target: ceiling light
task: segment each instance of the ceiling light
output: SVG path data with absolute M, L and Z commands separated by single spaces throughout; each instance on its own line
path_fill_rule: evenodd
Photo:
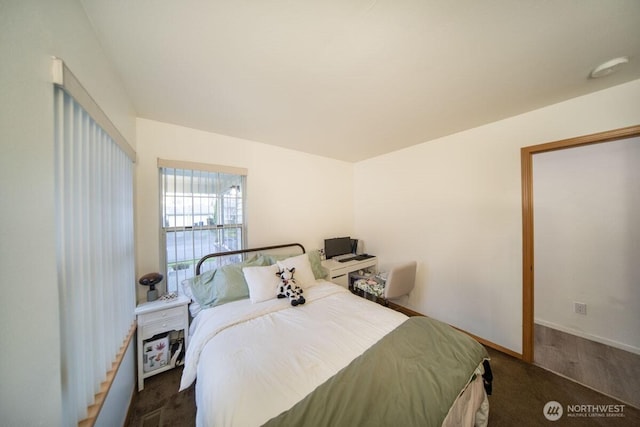
M 590 78 L 597 78 L 606 76 L 611 74 L 616 71 L 620 67 L 625 64 L 629 62 L 629 58 L 625 56 L 609 60 L 601 64 L 593 70 L 590 74 Z

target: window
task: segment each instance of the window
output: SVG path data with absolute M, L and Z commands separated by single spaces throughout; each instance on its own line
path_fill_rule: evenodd
M 195 267 L 199 259 L 206 254 L 241 249 L 246 246 L 245 202 L 246 170 L 221 166 L 159 160 L 161 186 L 161 240 L 163 248 L 167 292 L 177 292 L 182 281 L 195 275 Z

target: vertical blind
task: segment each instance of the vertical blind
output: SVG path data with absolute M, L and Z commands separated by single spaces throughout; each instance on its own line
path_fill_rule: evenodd
M 55 179 L 58 279 L 60 300 L 61 332 L 61 366 L 64 425 L 75 425 L 88 416 L 87 408 L 94 403 L 94 395 L 98 392 L 131 329 L 134 320 L 135 296 L 133 205 L 134 164 L 129 156 L 63 88 L 55 85 Z

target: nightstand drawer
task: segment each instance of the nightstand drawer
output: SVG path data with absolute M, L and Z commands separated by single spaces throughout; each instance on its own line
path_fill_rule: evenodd
M 180 316 L 184 314 L 184 307 L 179 306 L 170 309 L 160 310 L 145 314 L 138 315 L 138 325 L 141 326 L 158 321 L 161 321 L 168 318 L 176 316 Z
M 178 316 L 160 320 L 156 322 L 147 323 L 141 327 L 141 332 L 143 339 L 149 338 L 157 334 L 173 330 L 178 330 L 185 329 L 186 327 L 183 316 Z

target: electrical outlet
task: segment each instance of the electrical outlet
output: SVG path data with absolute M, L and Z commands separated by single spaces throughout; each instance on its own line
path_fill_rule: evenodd
M 575 313 L 583 315 L 587 315 L 587 304 L 585 303 L 578 302 L 574 302 L 574 311 Z

